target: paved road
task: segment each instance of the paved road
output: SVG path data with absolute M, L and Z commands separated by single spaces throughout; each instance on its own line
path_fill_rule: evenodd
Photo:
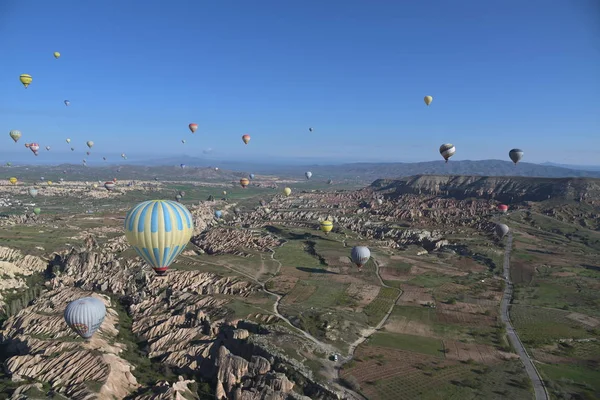
M 511 343 L 520 357 L 525 367 L 527 373 L 533 384 L 534 392 L 536 400 L 550 400 L 542 380 L 536 368 L 520 340 L 510 321 L 509 312 L 510 303 L 513 295 L 513 285 L 510 279 L 510 256 L 512 248 L 512 233 L 509 232 L 506 244 L 506 248 L 503 266 L 503 272 L 506 284 L 505 290 L 501 304 L 501 320 L 505 323 L 507 334 Z

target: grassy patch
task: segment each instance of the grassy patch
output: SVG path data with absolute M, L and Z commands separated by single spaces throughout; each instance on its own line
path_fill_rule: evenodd
M 369 339 L 369 345 L 387 347 L 411 351 L 443 358 L 443 348 L 442 343 L 439 339 L 410 335 L 382 332 L 378 332 Z

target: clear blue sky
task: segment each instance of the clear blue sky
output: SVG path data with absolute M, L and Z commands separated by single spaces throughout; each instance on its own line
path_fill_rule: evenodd
M 506 158 L 511 147 L 523 148 L 526 161 L 598 164 L 600 137 L 600 3 L 596 0 L 454 0 L 403 1 L 395 0 L 214 1 L 152 0 L 1 0 L 0 5 L 0 43 L 3 58 L 0 70 L 0 153 L 11 152 L 10 157 L 33 161 L 33 155 L 22 144 L 33 141 L 53 147 L 51 153 L 41 150 L 40 158 L 70 153 L 64 138 L 71 137 L 79 158 L 84 158 L 85 140 L 96 142 L 91 159 L 106 155 L 115 160 L 121 152 L 156 156 L 184 154 L 203 156 L 203 149 L 214 148 L 212 157 L 253 161 L 273 156 L 330 158 L 334 161 L 414 161 L 439 159 L 438 146 L 446 141 L 457 145 L 456 159 Z M 34 81 L 26 91 L 18 79 L 21 73 L 31 73 Z M 21 130 L 24 136 L 16 146 L 7 134 L 12 128 Z M 431 107 L 424 106 L 424 95 L 435 96 Z M 187 127 L 191 121 L 200 125 L 194 136 Z M 245 147 L 240 136 L 248 132 L 253 138 Z M 53 51 L 62 52 L 59 60 L 53 59 Z

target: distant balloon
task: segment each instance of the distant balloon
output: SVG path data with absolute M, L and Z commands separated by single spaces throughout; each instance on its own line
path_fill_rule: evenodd
M 313 132 L 313 128 L 311 126 L 309 129 L 309 132 Z
M 48 152 L 51 148 L 50 146 L 46 146 L 45 148 Z
M 32 79 L 31 75 L 27 74 L 21 74 L 20 76 L 20 80 L 21 82 L 24 86 L 26 88 L 29 86 L 32 81 Z
M 106 157 L 102 157 L 103 161 L 106 161 L 108 159 Z
M 94 146 L 94 142 L 92 141 L 87 141 L 86 144 L 89 148 L 92 148 Z
M 184 164 L 180 164 L 180 168 L 183 169 L 184 169 L 186 165 Z
M 218 210 L 216 212 L 215 210 L 215 214 L 214 212 L 216 218 L 219 219 L 222 217 L 222 211 Z
M 507 225 L 503 224 L 496 224 L 495 229 L 495 234 L 501 239 L 509 232 L 509 228 Z
M 33 209 L 34 214 L 36 215 L 40 215 L 41 211 L 41 208 L 37 207 Z
M 76 149 L 73 147 L 70 148 L 72 152 L 73 151 Z
M 58 52 L 54 52 L 53 54 L 56 59 L 60 58 L 61 54 Z
M 241 188 L 246 188 L 249 184 L 249 180 L 247 178 L 243 178 L 241 179 L 240 180 L 240 185 L 243 187 Z
M 29 148 L 37 157 L 38 153 L 40 147 L 39 144 L 35 143 L 31 143 L 29 144 Z
M 182 197 L 180 194 L 177 194 L 176 197 L 176 201 L 179 202 L 181 201 Z
M 285 187 L 287 188 L 284 188 L 284 193 L 287 197 L 288 196 L 292 193 L 292 191 L 289 187 Z
M 426 105 L 429 106 L 433 100 L 433 97 L 431 96 L 425 96 L 424 99 Z
M 186 142 L 187 141 L 183 139 L 182 141 L 181 139 L 181 143 L 185 144 Z
M 225 197 L 227 195 L 227 191 L 223 191 L 222 193 Z
M 333 222 L 328 220 L 321 221 L 320 228 L 324 233 L 328 234 L 333 228 Z
M 333 184 L 333 182 L 330 178 L 327 182 L 328 185 L 329 183 L 329 185 Z
M 185 196 L 185 191 L 179 191 L 179 195 L 183 197 Z
M 68 100 L 64 100 L 64 104 L 67 106 L 71 105 L 70 104 L 70 101 Z
M 34 198 L 37 197 L 38 193 L 38 190 L 34 188 L 30 188 L 28 192 L 30 196 Z
M 507 212 L 509 207 L 507 205 L 501 204 L 499 205 L 498 206 L 498 210 L 501 212 L 505 213 Z
M 250 135 L 246 134 L 242 136 L 242 139 L 245 144 L 249 144 L 247 143 L 249 142 L 251 138 Z
M 127 159 L 126 154 L 124 153 L 122 153 L 121 156 L 123 159 Z
M 193 217 L 186 207 L 176 202 L 165 200 L 152 200 L 143 202 L 133 207 L 127 214 L 125 218 L 125 235 L 129 242 L 137 253 L 141 257 L 160 275 L 164 274 L 170 265 L 180 253 L 184 250 L 194 231 Z
M 351 251 L 351 256 L 352 262 L 358 266 L 358 270 L 361 271 L 362 267 L 367 263 L 370 258 L 370 251 L 367 247 L 363 246 L 354 246 Z
M 195 123 L 190 123 L 189 126 L 190 131 L 193 133 L 195 133 L 198 128 L 198 125 Z
M 255 177 L 255 174 L 251 173 L 250 175 L 249 173 L 249 177 L 252 181 Z
M 115 186 L 115 182 L 113 181 L 108 181 L 104 183 L 104 186 L 106 190 L 111 191 L 113 190 Z
M 383 203 L 383 199 L 379 198 L 377 200 L 378 205 L 382 205 Z
M 306 174 L 305 175 L 306 179 L 310 179 L 312 176 L 312 172 L 308 171 L 304 173 Z
M 15 185 L 18 181 L 19 180 L 15 177 L 11 177 L 10 176 L 9 181 L 12 185 Z
M 454 155 L 456 150 L 454 145 L 449 143 L 441 145 L 439 151 L 440 153 L 447 163 L 450 157 Z
M 66 144 L 67 142 L 69 144 L 71 141 L 70 137 L 69 139 L 68 137 L 66 140 Z
M 94 297 L 84 297 L 69 303 L 64 312 L 64 319 L 68 326 L 76 333 L 85 339 L 90 339 L 101 326 L 106 315 L 106 309 L 104 302 Z
M 22 134 L 19 130 L 11 130 L 9 133 L 10 137 L 12 138 L 15 143 L 21 138 Z
M 524 154 L 523 150 L 514 148 L 516 149 L 514 149 L 510 150 L 509 155 L 510 159 L 512 160 L 515 165 L 522 159 Z
M 53 182 L 49 180 L 48 182 L 47 180 L 47 183 L 48 185 L 52 185 Z

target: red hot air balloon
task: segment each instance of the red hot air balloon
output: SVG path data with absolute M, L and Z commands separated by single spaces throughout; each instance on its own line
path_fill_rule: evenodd
M 112 181 L 108 181 L 104 183 L 104 188 L 105 186 L 106 190 L 111 191 L 114 189 L 115 185 L 116 184 Z
M 31 143 L 29 144 L 29 148 L 36 156 L 38 155 L 38 151 L 40 147 L 39 144 L 35 143 Z
M 499 204 L 501 205 L 498 205 L 498 210 L 503 213 L 506 213 L 508 210 L 508 206 L 503 204 Z
M 242 140 L 243 140 L 245 144 L 249 144 L 248 143 L 250 140 L 251 139 L 250 135 L 246 134 L 242 136 Z
M 247 178 L 243 178 L 241 179 L 240 180 L 240 185 L 243 187 L 241 188 L 246 188 L 249 184 L 249 180 Z
M 195 133 L 198 127 L 199 126 L 195 123 L 190 123 L 189 126 L 190 131 L 193 133 Z

